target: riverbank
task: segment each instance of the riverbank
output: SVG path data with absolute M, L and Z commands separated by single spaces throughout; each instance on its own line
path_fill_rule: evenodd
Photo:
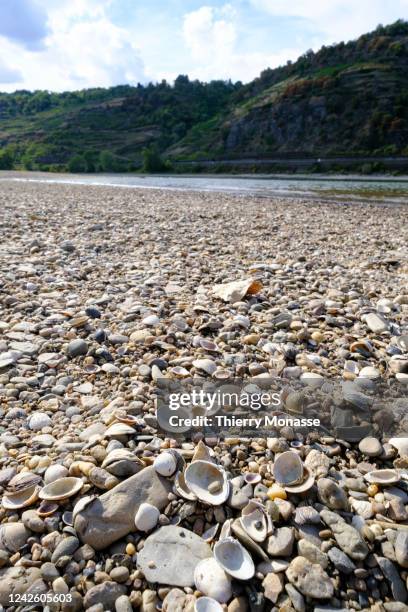
M 219 607 L 195 609 L 237 612 L 283 610 L 403 610 L 408 597 L 408 403 L 408 274 L 406 206 L 312 201 L 308 199 L 219 193 L 4 181 L 0 182 L 0 496 L 0 604 L 11 610 L 22 610 L 22 596 L 51 596 L 50 609 L 128 612 L 132 609 L 192 612 L 203 593 L 219 602 Z M 260 384 L 269 376 L 282 381 L 282 413 L 320 417 L 322 429 L 272 428 L 268 436 L 245 435 L 225 437 L 197 433 L 182 438 L 158 432 L 156 398 L 164 388 L 163 378 L 188 389 L 188 379 L 200 376 L 208 383 L 237 379 Z
M 302 175 L 248 175 L 244 174 L 235 176 L 207 174 L 199 175 L 189 175 L 155 174 L 145 175 L 136 173 L 118 174 L 84 174 L 25 172 L 0 172 L 0 184 L 5 181 L 94 185 L 149 189 L 167 189 L 171 191 L 191 191 L 238 194 L 269 198 L 287 196 L 291 198 L 321 201 L 356 202 L 370 202 L 386 204 L 408 203 L 408 176 L 399 178 L 382 175 L 366 178 L 356 175 L 347 176 L 319 174 L 314 176 Z

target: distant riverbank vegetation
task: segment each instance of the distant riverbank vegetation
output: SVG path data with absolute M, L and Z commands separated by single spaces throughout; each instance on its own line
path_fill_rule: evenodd
M 286 161 L 298 158 L 313 160 L 305 165 L 308 172 L 321 171 L 320 158 L 370 158 L 350 165 L 337 161 L 329 168 L 334 171 L 349 169 L 367 174 L 385 170 L 400 171 L 404 164 L 384 165 L 380 158 L 408 157 L 408 22 L 400 20 L 388 26 L 378 26 L 375 31 L 361 36 L 356 40 L 323 47 L 317 52 L 307 51 L 296 61 L 274 69 L 266 69 L 250 83 L 223 81 L 199 82 L 181 74 L 172 85 L 166 82 L 98 88 L 60 93 L 21 90 L 10 94 L 0 92 L 0 169 L 34 170 L 64 172 L 235 172 L 241 170 L 240 160 L 252 160 L 245 168 L 246 172 L 266 171 L 267 167 L 261 160 L 276 159 L 271 168 L 281 171 L 304 171 L 305 167 Z

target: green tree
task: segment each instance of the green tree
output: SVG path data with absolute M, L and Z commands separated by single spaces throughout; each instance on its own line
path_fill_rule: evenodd
M 10 152 L 6 149 L 5 148 L 2 152 L 0 149 L 0 170 L 9 170 L 13 168 L 13 158 Z
M 88 165 L 86 160 L 83 155 L 78 154 L 76 155 L 75 155 L 69 160 L 68 164 L 68 168 L 69 172 L 74 173 L 78 173 L 87 172 L 88 168 Z
M 100 170 L 108 172 L 114 172 L 118 170 L 118 164 L 117 159 L 113 153 L 107 150 L 100 152 L 99 158 L 99 162 Z
M 143 159 L 143 171 L 150 173 L 159 172 L 167 169 L 166 164 L 155 147 L 148 147 L 143 149 L 142 153 Z

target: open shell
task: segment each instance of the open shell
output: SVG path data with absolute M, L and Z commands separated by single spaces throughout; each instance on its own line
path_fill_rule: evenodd
M 255 575 L 255 567 L 251 556 L 245 548 L 241 545 L 239 541 L 232 537 L 228 537 L 216 543 L 214 547 L 214 557 L 219 565 L 223 568 L 225 572 L 239 580 L 249 580 Z
M 200 597 L 195 603 L 194 612 L 223 612 L 223 608 L 215 599 L 208 597 Z
M 364 476 L 365 480 L 372 484 L 377 484 L 385 486 L 394 484 L 400 481 L 400 476 L 397 470 L 389 469 L 380 469 L 369 472 Z
M 304 468 L 301 459 L 297 453 L 292 451 L 285 451 L 276 457 L 273 467 L 273 474 L 276 482 L 284 486 L 292 486 L 301 483 L 304 475 Z
M 35 485 L 30 488 L 14 494 L 12 495 L 7 493 L 3 495 L 2 502 L 3 507 L 8 510 L 15 510 L 27 507 L 33 504 L 38 500 L 40 487 Z
M 58 509 L 59 507 L 57 503 L 51 501 L 43 500 L 37 510 L 38 515 L 41 517 L 45 517 L 50 516 L 55 513 Z
M 51 501 L 56 501 L 68 498 L 78 493 L 84 484 L 80 478 L 70 477 L 63 477 L 49 484 L 42 488 L 39 494 L 39 498 Z
M 174 489 L 177 494 L 181 497 L 190 501 L 196 501 L 197 497 L 188 487 L 185 481 L 184 473 L 180 471 L 175 475 L 174 485 Z
M 389 439 L 389 444 L 390 444 L 395 448 L 397 449 L 400 456 L 408 456 L 408 438 L 406 437 L 394 437 Z
M 260 474 L 259 473 L 251 472 L 246 472 L 244 476 L 244 481 L 248 484 L 256 484 L 260 482 L 262 478 Z
M 219 505 L 226 501 L 228 497 L 230 488 L 225 471 L 214 464 L 207 461 L 198 460 L 191 463 L 187 468 L 184 475 L 186 485 L 200 500 L 212 505 Z
M 272 524 L 270 520 L 270 516 L 266 513 L 265 508 L 259 502 L 251 501 L 242 510 L 240 521 L 243 528 L 254 541 L 259 542 L 263 542 L 266 538 L 268 534 L 272 529 Z
M 302 482 L 291 486 L 287 485 L 284 487 L 286 492 L 294 494 L 300 494 L 306 492 L 311 489 L 315 482 L 315 476 L 309 472 L 308 468 L 304 468 L 304 474 Z

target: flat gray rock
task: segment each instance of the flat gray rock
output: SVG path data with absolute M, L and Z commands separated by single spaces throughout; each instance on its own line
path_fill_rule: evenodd
M 164 526 L 148 537 L 142 550 L 137 556 L 137 564 L 145 576 L 148 582 L 155 582 L 174 586 L 189 587 L 194 585 L 194 571 L 198 563 L 202 560 L 212 556 L 211 548 L 202 538 L 190 531 L 176 526 Z
M 168 504 L 168 494 L 171 490 L 171 482 L 157 474 L 153 466 L 148 466 L 137 474 L 123 481 L 115 487 L 92 501 L 81 511 L 76 516 L 74 526 L 82 541 L 96 550 L 101 550 L 131 532 L 136 530 L 134 521 L 136 513 L 141 503 L 148 503 L 161 510 Z
M 292 560 L 286 572 L 286 575 L 290 583 L 294 585 L 298 591 L 304 595 L 316 599 L 330 599 L 333 595 L 334 591 L 334 587 L 332 582 L 327 574 L 320 565 L 312 563 L 302 556 L 299 556 Z
M 330 527 L 339 546 L 352 560 L 364 560 L 368 554 L 368 548 L 365 542 L 356 529 L 349 524 L 337 514 L 326 509 L 321 511 L 320 515 L 324 522 Z
M 25 568 L 15 566 L 17 567 L 9 567 L 5 569 L 0 569 L 0 604 L 6 608 L 10 607 L 10 595 L 23 595 L 37 580 L 41 579 L 41 571 L 37 568 Z

